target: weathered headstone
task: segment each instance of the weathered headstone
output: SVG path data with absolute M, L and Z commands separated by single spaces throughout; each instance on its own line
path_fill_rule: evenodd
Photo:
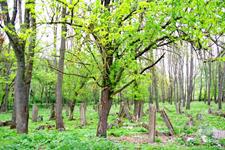
M 32 113 L 32 120 L 33 122 L 37 122 L 38 118 L 38 107 L 35 103 L 33 106 Z

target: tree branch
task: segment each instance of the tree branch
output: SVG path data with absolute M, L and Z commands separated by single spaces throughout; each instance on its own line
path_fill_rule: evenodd
M 154 63 L 149 66 L 146 67 L 139 73 L 142 74 L 147 70 L 151 68 L 157 64 L 163 57 L 164 59 L 165 52 L 161 55 L 162 56 L 158 58 Z
M 12 20 L 11 18 L 11 22 L 14 26 L 16 18 L 17 14 L 17 0 L 14 0 L 13 11 Z
M 52 66 L 48 60 L 47 59 L 48 65 L 49 67 L 65 75 L 74 76 L 81 77 L 82 78 L 86 78 L 93 79 L 99 87 L 104 87 L 102 85 L 98 83 L 97 79 L 93 76 L 85 76 L 80 74 L 72 73 L 67 73 L 60 70 Z
M 142 74 L 147 70 L 153 67 L 154 67 L 163 57 L 164 59 L 165 51 L 162 56 L 157 59 L 154 63 L 149 66 L 146 67 L 138 74 Z M 130 85 L 136 80 L 134 79 L 124 85 L 119 89 L 113 92 L 113 96 L 114 95 L 120 92 L 126 88 Z

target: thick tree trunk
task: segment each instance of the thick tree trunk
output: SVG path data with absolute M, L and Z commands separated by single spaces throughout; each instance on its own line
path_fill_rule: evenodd
M 15 93 L 16 111 L 16 128 L 18 133 L 28 133 L 28 121 L 29 113 L 28 100 L 27 91 L 25 83 L 25 60 L 24 55 L 23 53 L 18 54 L 18 53 L 21 49 L 20 48 L 16 54 L 17 60 L 17 70 L 15 86 Z M 23 47 L 22 49 L 24 49 Z
M 87 122 L 86 121 L 86 102 L 82 102 L 81 104 L 80 102 L 80 122 L 81 126 L 85 126 Z
M 101 104 L 99 120 L 98 124 L 97 133 L 96 135 L 99 137 L 106 137 L 107 135 L 107 121 L 109 112 L 112 104 L 111 93 L 110 89 L 109 87 L 105 87 L 102 89 L 101 100 Z
M 66 25 L 62 25 L 61 30 L 61 39 L 60 56 L 58 66 L 58 74 L 57 78 L 56 95 L 56 128 L 60 130 L 64 130 L 64 125 L 62 115 L 62 113 L 63 98 L 62 89 L 63 77 L 64 65 L 64 61 L 66 45 L 66 39 L 65 34 L 67 30 Z M 66 9 L 67 8 L 63 7 L 62 12 L 62 19 L 64 19 L 66 14 Z

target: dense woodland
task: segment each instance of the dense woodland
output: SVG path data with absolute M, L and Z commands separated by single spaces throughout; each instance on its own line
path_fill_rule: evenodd
M 163 147 L 154 143 L 163 143 L 168 147 L 164 149 L 183 149 L 182 146 L 195 146 L 199 149 L 225 149 L 225 111 L 224 107 L 225 97 L 225 2 L 221 0 L 73 0 L 0 0 L 0 7 L 0 131 L 2 135 L 0 142 L 4 142 L 2 149 L 19 148 L 42 149 L 55 148 L 34 139 L 37 145 L 26 145 L 23 138 L 33 138 L 40 135 L 48 137 L 53 134 L 57 139 L 61 137 L 70 138 L 72 147 L 65 147 L 69 144 L 62 145 L 57 149 L 143 149 L 143 143 L 147 144 L 147 149 Z M 204 130 L 204 134 L 197 138 L 195 134 L 203 125 L 207 128 L 214 127 L 209 136 L 205 134 L 209 132 Z M 91 141 L 81 144 L 85 137 L 100 141 L 98 147 L 92 147 Z M 9 137 L 17 136 L 20 146 L 7 143 Z M 132 132 L 141 136 L 142 142 L 134 138 Z M 135 130 L 125 131 L 124 126 L 130 127 Z M 130 147 L 122 142 L 136 143 Z M 125 140 L 118 139 L 127 135 Z M 163 141 L 163 137 L 170 140 Z M 115 141 L 120 142 L 115 146 Z M 165 127 L 161 126 L 164 121 Z M 204 137 L 208 138 L 208 143 Z M 77 135 L 76 139 L 72 138 Z

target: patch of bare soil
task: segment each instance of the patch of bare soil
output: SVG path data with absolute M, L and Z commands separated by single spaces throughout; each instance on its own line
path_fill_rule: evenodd
M 134 135 L 120 136 L 122 137 L 109 136 L 108 139 L 112 141 L 119 142 L 128 142 L 132 143 L 139 144 L 149 143 L 149 134 L 132 134 Z M 170 136 L 163 134 L 159 135 L 155 138 L 160 139 L 160 143 L 165 143 L 170 142 L 174 140 L 174 137 L 172 136 Z

